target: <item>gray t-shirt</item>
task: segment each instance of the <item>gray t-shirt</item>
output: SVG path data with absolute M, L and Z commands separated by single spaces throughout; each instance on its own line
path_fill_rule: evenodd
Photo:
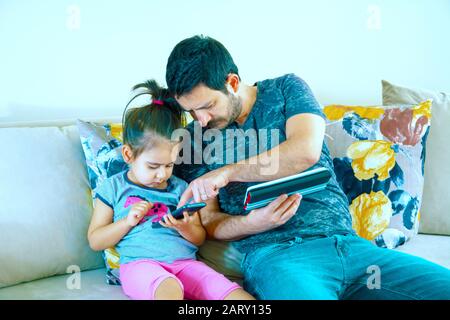
M 320 106 L 316 100 L 307 84 L 300 78 L 292 73 L 280 77 L 257 82 L 257 92 L 256 101 L 244 124 L 240 126 L 235 122 L 220 131 L 224 146 L 221 154 L 217 152 L 208 157 L 208 150 L 213 149 L 210 144 L 217 140 L 217 136 L 212 140 L 208 135 L 201 140 L 202 147 L 198 145 L 193 133 L 199 130 L 204 134 L 207 128 L 199 128 L 198 122 L 190 123 L 187 128 L 191 134 L 191 159 L 201 156 L 208 161 L 197 164 L 193 163 L 189 164 L 183 163 L 175 166 L 174 173 L 181 178 L 189 182 L 206 173 L 221 167 L 229 163 L 233 163 L 270 149 L 286 140 L 286 123 L 289 118 L 297 114 L 310 113 L 318 115 L 325 119 Z M 328 167 L 332 173 L 332 177 L 325 190 L 304 196 L 297 212 L 287 223 L 277 228 L 233 242 L 234 246 L 243 253 L 247 253 L 258 247 L 290 240 L 296 237 L 311 237 L 350 233 L 353 234 L 351 216 L 348 209 L 348 199 L 337 182 L 333 169 L 333 164 L 328 148 L 324 141 L 320 159 L 310 170 L 319 167 Z M 233 215 L 247 215 L 243 208 L 244 199 L 246 188 L 257 183 L 237 182 L 232 182 L 220 190 L 218 197 L 221 210 L 226 213 Z M 227 129 L 232 129 L 244 132 L 250 129 L 266 131 L 268 139 L 262 139 L 265 135 L 257 136 L 257 152 L 255 152 L 255 144 L 249 139 L 237 139 L 226 133 Z M 271 133 L 273 128 L 278 133 L 279 139 L 270 140 L 276 135 Z M 230 160 L 230 156 L 234 153 L 234 159 Z M 237 150 L 241 152 L 232 152 Z
M 157 228 L 153 228 L 153 220 L 158 220 L 165 213 L 175 210 L 181 195 L 187 187 L 187 183 L 173 175 L 167 180 L 168 186 L 165 190 L 141 186 L 130 181 L 127 175 L 128 169 L 108 178 L 95 190 L 95 198 L 97 198 L 113 209 L 114 213 L 113 220 L 115 222 L 126 218 L 133 204 L 139 201 L 144 200 L 158 204 L 149 213 L 149 215 L 143 218 L 140 223 L 131 229 L 121 240 L 115 247 L 120 255 L 120 264 L 122 264 L 142 259 L 152 259 L 162 262 L 171 263 L 176 260 L 187 259 L 196 259 L 197 247 L 193 244 L 185 239 L 175 230 L 163 227 Z

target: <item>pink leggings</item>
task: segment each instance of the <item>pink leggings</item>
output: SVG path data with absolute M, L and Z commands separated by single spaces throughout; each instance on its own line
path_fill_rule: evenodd
M 172 263 L 164 263 L 148 259 L 143 259 L 120 265 L 120 278 L 123 292 L 132 299 L 143 300 L 153 300 L 157 289 L 161 282 L 169 278 L 174 278 L 183 290 L 185 299 L 194 300 L 222 300 L 233 291 L 241 287 L 236 283 L 230 281 L 223 275 L 217 272 L 202 262 L 194 260 L 179 260 Z

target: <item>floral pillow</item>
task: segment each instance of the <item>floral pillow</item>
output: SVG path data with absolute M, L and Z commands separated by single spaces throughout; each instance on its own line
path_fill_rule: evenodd
M 368 107 L 336 105 L 329 105 L 324 108 L 324 113 L 329 121 L 327 132 L 331 152 L 338 182 L 347 196 L 354 229 L 362 237 L 372 241 L 380 247 L 394 248 L 405 243 L 409 239 L 417 234 L 418 230 L 424 178 L 424 165 L 426 150 L 426 142 L 430 127 L 431 113 L 431 99 L 415 105 L 381 106 Z
M 114 123 L 98 124 L 77 120 L 77 125 L 79 132 L 81 142 L 86 160 L 89 181 L 92 192 L 92 199 L 95 193 L 95 190 L 103 181 L 109 177 L 127 169 L 128 166 L 123 159 L 121 152 L 122 142 L 122 124 L 118 123 Z M 106 275 L 106 283 L 120 285 L 119 274 L 119 255 L 114 248 L 104 249 L 103 256 L 107 270 Z

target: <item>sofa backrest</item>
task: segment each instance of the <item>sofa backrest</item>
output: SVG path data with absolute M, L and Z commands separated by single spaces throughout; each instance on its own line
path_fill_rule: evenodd
M 65 120 L 58 122 L 29 122 L 0 124 L 0 142 L 3 148 L 0 164 L 1 175 L 0 184 L 0 255 L 0 287 L 3 287 L 50 276 L 103 267 L 103 260 L 100 253 L 92 251 L 89 247 L 86 234 L 92 211 L 92 203 L 84 157 L 77 128 L 74 121 Z M 93 121 L 118 121 L 118 119 L 93 119 Z

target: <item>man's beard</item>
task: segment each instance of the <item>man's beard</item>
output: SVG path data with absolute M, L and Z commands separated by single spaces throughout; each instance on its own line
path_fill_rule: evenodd
M 242 109 L 242 103 L 241 98 L 229 93 L 228 96 L 228 102 L 229 100 L 227 111 L 229 116 L 225 117 L 220 117 L 210 121 L 208 124 L 208 128 L 217 129 L 223 129 L 227 127 L 237 119 L 241 113 Z

